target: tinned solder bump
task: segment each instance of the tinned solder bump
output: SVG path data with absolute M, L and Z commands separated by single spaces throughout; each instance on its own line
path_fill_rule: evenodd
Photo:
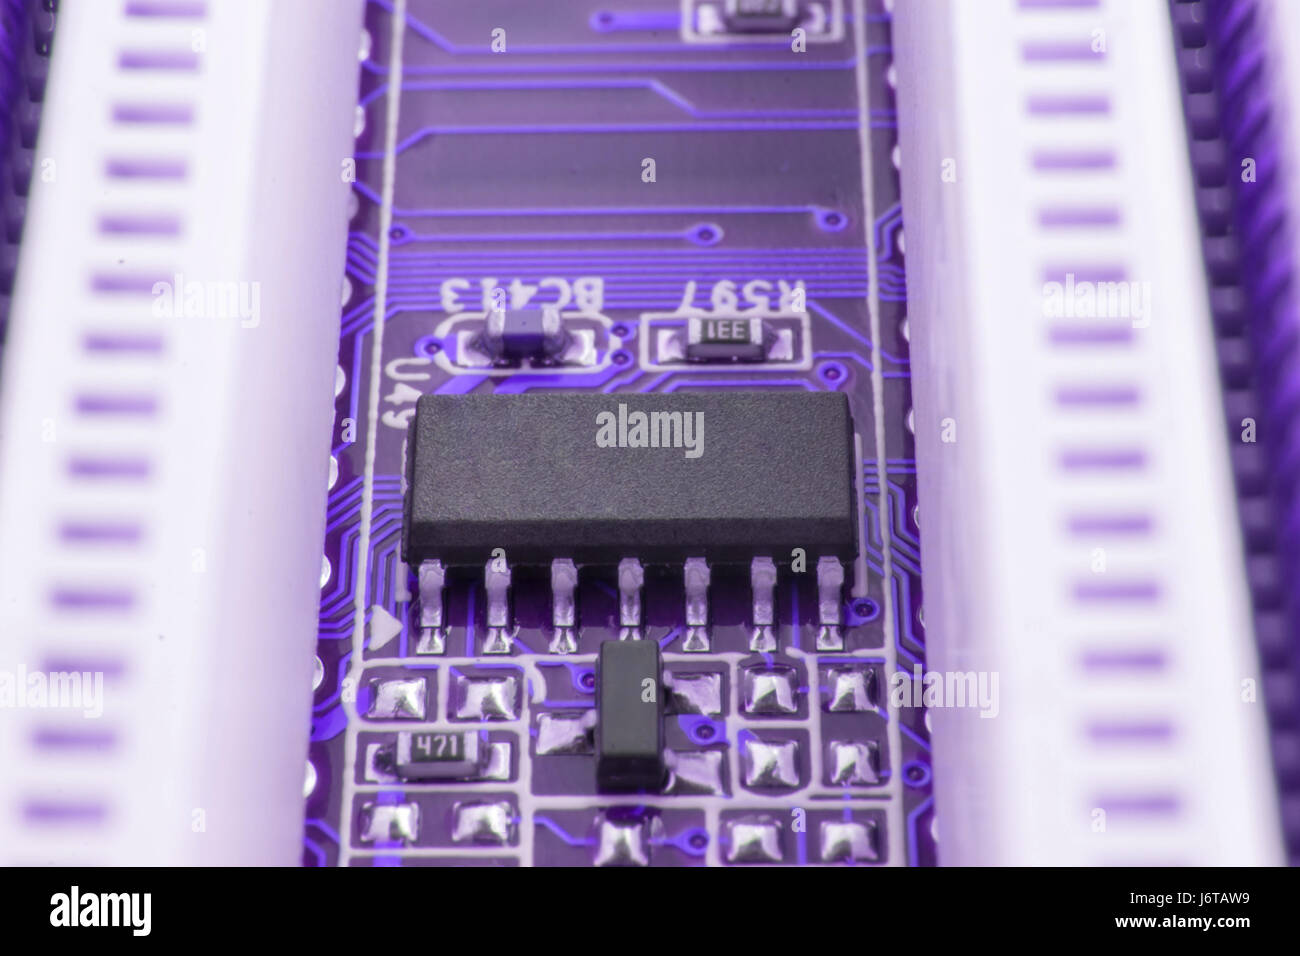
M 641 593 L 644 582 L 644 571 L 639 560 L 635 558 L 624 558 L 619 563 L 618 572 L 620 631 L 619 640 L 640 640 L 643 636 L 641 627 L 642 621 Z
M 708 593 L 711 577 L 709 565 L 704 558 L 687 558 L 684 568 L 686 634 L 683 643 L 683 650 L 687 652 L 709 652 L 711 645 L 708 623 L 709 619 Z
M 420 604 L 420 630 L 416 653 L 423 655 L 443 654 L 445 650 L 446 630 L 444 622 L 444 608 L 443 597 L 445 586 L 445 568 L 440 560 L 424 560 L 418 568 L 418 580 Z
M 485 567 L 485 588 L 487 596 L 487 628 L 483 649 L 483 654 L 510 654 L 513 646 L 513 636 L 510 617 L 509 592 L 511 581 L 511 571 L 503 555 L 493 555 Z
M 842 590 L 844 582 L 844 569 L 839 559 L 831 556 L 821 556 L 818 562 L 817 571 L 819 629 L 816 641 L 817 651 L 839 651 L 844 649 L 842 625 Z
M 549 646 L 549 652 L 556 654 L 568 654 L 577 652 L 576 629 L 576 606 L 574 596 L 578 579 L 578 572 L 573 560 L 556 558 L 551 564 L 552 614 L 554 634 Z
M 777 578 L 777 569 L 772 557 L 755 557 L 751 563 L 752 617 L 753 627 L 750 642 L 750 650 L 756 652 L 775 652 L 778 647 L 775 631 L 775 590 Z

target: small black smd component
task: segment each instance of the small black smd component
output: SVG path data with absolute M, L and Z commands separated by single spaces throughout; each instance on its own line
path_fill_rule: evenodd
M 689 317 L 687 329 L 686 356 L 693 361 L 723 360 L 728 361 L 761 361 L 764 356 L 763 322 L 760 318 L 734 316 Z
M 728 29 L 735 32 L 760 32 L 787 31 L 799 24 L 799 0 L 725 0 L 723 19 Z
M 597 669 L 596 775 L 598 789 L 603 792 L 658 791 L 663 785 L 665 770 L 663 751 L 663 704 L 661 661 L 658 643 L 653 640 L 612 640 L 601 643 Z
M 509 566 L 545 565 L 558 556 L 583 564 L 616 564 L 625 557 L 669 565 L 694 557 L 717 563 L 747 564 L 757 554 L 788 562 L 793 549 L 848 561 L 856 556 L 856 526 L 853 425 L 846 396 L 837 392 L 719 390 L 662 394 L 529 393 L 420 397 L 409 433 L 403 543 L 404 558 L 413 568 L 428 560 L 448 566 L 482 566 L 502 549 Z
M 476 732 L 426 732 L 420 733 L 398 732 L 392 763 L 396 775 L 405 780 L 443 780 L 468 779 L 477 775 L 485 761 L 484 747 L 480 746 L 480 738 Z
M 563 321 L 558 311 L 553 309 L 524 309 L 520 310 L 500 310 L 487 313 L 482 346 L 488 353 L 504 361 L 517 363 L 527 360 L 544 360 L 563 351 L 567 338 Z

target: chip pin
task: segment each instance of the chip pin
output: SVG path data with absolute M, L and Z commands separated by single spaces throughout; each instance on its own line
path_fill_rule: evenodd
M 553 654 L 568 654 L 577 652 L 576 629 L 576 607 L 574 597 L 578 576 L 577 567 L 571 559 L 554 559 L 551 564 L 552 616 L 554 635 L 548 649 Z
M 711 646 L 708 625 L 708 592 L 711 576 L 710 569 L 705 558 L 687 558 L 684 567 L 686 632 L 682 649 L 687 652 L 708 652 Z
M 751 563 L 752 617 L 753 628 L 750 641 L 750 650 L 756 652 L 775 652 L 778 647 L 775 631 L 775 612 L 774 599 L 777 576 L 776 565 L 771 557 L 755 557 Z
M 420 634 L 415 653 L 423 655 L 444 654 L 446 633 L 444 622 L 443 594 L 445 587 L 445 568 L 439 560 L 425 560 L 420 565 L 418 571 L 420 606 Z
M 641 625 L 642 612 L 641 605 L 641 592 L 644 582 L 644 573 L 640 560 L 633 558 L 625 558 L 620 561 L 618 568 L 620 629 L 619 640 L 640 640 L 643 636 Z
M 510 627 L 509 589 L 511 584 L 511 571 L 504 557 L 496 554 L 485 566 L 485 588 L 487 595 L 487 628 L 483 650 L 483 654 L 510 654 L 513 646 L 513 637 Z
M 841 594 L 844 581 L 844 569 L 839 559 L 831 556 L 821 556 L 817 566 L 819 629 L 815 647 L 820 651 L 839 651 L 844 649 L 842 622 L 842 599 Z

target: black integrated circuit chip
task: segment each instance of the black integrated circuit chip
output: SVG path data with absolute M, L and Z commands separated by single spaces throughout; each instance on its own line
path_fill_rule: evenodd
M 839 393 L 730 391 L 616 395 L 565 393 L 421 396 L 409 435 L 403 549 L 408 564 L 434 558 L 448 565 L 481 565 L 502 550 L 510 564 L 544 564 L 560 556 L 582 563 L 615 563 L 625 557 L 669 564 L 697 556 L 716 562 L 746 563 L 757 554 L 788 562 L 793 550 L 851 560 L 856 553 L 853 425 L 846 397 Z

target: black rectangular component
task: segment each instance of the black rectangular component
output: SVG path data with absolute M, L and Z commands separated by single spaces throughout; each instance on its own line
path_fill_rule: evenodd
M 750 32 L 787 31 L 797 25 L 799 20 L 799 7 L 798 0 L 726 0 L 724 8 L 724 21 L 729 29 L 738 32 Z
M 482 565 L 501 548 L 509 565 L 546 564 L 555 556 L 608 565 L 630 556 L 649 562 L 677 563 L 694 556 L 721 563 L 747 563 L 756 554 L 787 563 L 797 547 L 811 560 L 824 555 L 850 561 L 857 555 L 853 428 L 846 396 L 840 393 L 728 391 L 658 394 L 533 393 L 420 397 L 409 435 L 403 548 L 409 565 L 436 558 L 448 565 Z
M 601 643 L 597 671 L 597 725 L 596 729 L 597 785 L 602 792 L 655 791 L 661 790 L 665 774 L 663 751 L 663 710 L 660 648 L 655 640 L 627 640 Z
M 711 316 L 699 317 L 692 316 L 688 319 L 686 353 L 688 359 L 699 361 L 714 359 L 742 361 L 760 361 L 764 358 L 763 324 L 760 318 Z
M 394 764 L 397 776 L 405 780 L 438 780 L 467 779 L 477 775 L 484 761 L 478 732 L 429 732 L 423 733 L 401 732 L 397 735 Z

